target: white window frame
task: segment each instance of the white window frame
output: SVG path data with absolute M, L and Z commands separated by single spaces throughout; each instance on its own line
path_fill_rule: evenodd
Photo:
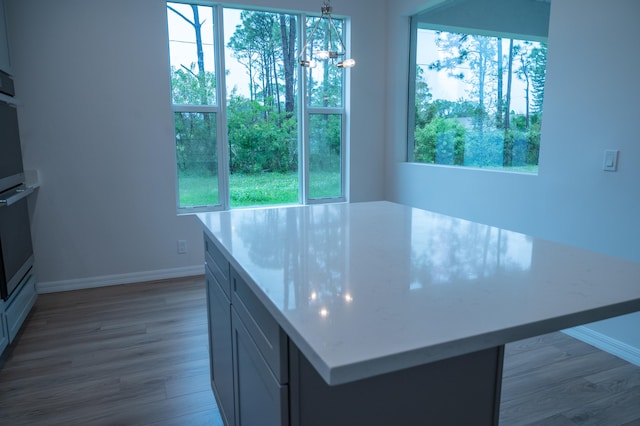
M 347 163 L 349 143 L 347 139 L 349 123 L 347 113 L 349 100 L 348 95 L 350 81 L 348 73 L 344 69 L 342 75 L 342 106 L 338 108 L 334 107 L 310 107 L 307 97 L 307 82 L 305 68 L 298 66 L 297 72 L 298 84 L 297 92 L 298 104 L 298 172 L 299 180 L 298 203 L 303 205 L 346 202 L 348 198 L 346 192 L 348 186 Z M 204 0 L 169 0 L 165 3 L 194 4 L 213 8 L 214 30 L 214 69 L 216 85 L 216 105 L 184 105 L 171 103 L 172 113 L 183 112 L 214 113 L 216 118 L 216 129 L 218 164 L 218 189 L 219 203 L 215 205 L 180 207 L 179 200 L 179 187 L 178 176 L 176 172 L 176 205 L 178 214 L 188 214 L 200 212 L 230 210 L 229 158 L 229 144 L 227 128 L 227 103 L 224 44 L 224 9 L 252 10 L 262 12 L 281 12 L 296 16 L 298 36 L 297 44 L 299 49 L 306 41 L 306 22 L 308 17 L 319 17 L 319 14 L 309 14 L 298 11 L 277 10 L 262 8 L 255 6 L 235 6 Z M 326 198 L 309 198 L 309 119 L 311 114 L 341 116 L 341 142 L 340 146 L 341 176 L 341 196 Z M 350 23 L 347 17 L 334 17 L 344 21 L 345 44 L 350 48 Z M 175 143 L 175 124 L 174 126 L 174 145 Z

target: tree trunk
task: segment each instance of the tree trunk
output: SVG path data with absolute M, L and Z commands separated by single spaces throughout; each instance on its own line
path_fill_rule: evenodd
M 526 110 L 525 113 L 525 123 L 526 129 L 530 129 L 530 81 L 528 65 L 529 65 L 525 59 L 525 55 L 521 53 L 522 74 L 524 78 L 526 84 L 525 91 L 525 106 Z
M 512 80 L 513 58 L 513 39 L 510 39 L 508 56 L 507 87 L 505 107 L 504 132 L 505 132 L 504 143 L 503 166 L 512 167 L 513 159 L 513 138 L 510 132 L 510 110 L 511 92 Z
M 201 90 L 201 99 L 204 105 L 208 104 L 208 98 L 206 90 L 206 79 L 204 62 L 204 58 L 202 38 L 201 30 L 202 24 L 200 23 L 199 16 L 198 5 L 191 5 L 194 17 L 192 24 L 194 25 L 197 53 L 198 77 Z
M 278 81 L 277 68 L 277 63 L 276 58 L 275 49 L 272 49 L 272 56 L 273 78 L 273 83 L 275 87 L 275 101 L 278 113 L 279 115 L 281 112 L 280 89 Z
M 262 60 L 261 67 L 262 65 L 262 84 L 263 88 L 262 93 L 262 103 L 264 107 L 268 106 L 268 99 L 270 95 L 270 91 L 271 87 L 270 82 L 270 58 L 266 48 L 263 45 L 261 54 Z M 265 119 L 269 117 L 265 107 L 264 115 Z
M 512 80 L 513 58 L 513 39 L 510 39 L 508 57 L 508 64 L 507 87 L 505 107 L 505 116 L 504 125 L 505 129 L 509 129 L 510 125 L 510 110 L 511 92 Z
M 503 119 L 503 65 L 502 38 L 498 38 L 497 41 L 497 109 L 496 120 L 498 128 L 502 127 Z
M 292 116 L 294 111 L 294 73 L 296 60 L 295 55 L 295 41 L 296 33 L 295 18 L 292 16 L 289 17 L 289 28 L 287 29 L 286 15 L 280 14 L 280 23 L 282 42 L 283 59 L 284 65 L 285 89 L 285 109 L 288 118 Z

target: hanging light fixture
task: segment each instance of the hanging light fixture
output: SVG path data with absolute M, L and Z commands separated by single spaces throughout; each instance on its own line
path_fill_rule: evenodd
M 346 48 L 341 36 L 331 16 L 332 8 L 329 0 L 325 0 L 321 8 L 322 17 L 317 20 L 299 56 L 299 64 L 304 67 L 315 67 L 316 63 L 314 59 L 329 60 L 335 65 L 340 68 L 350 68 L 355 66 L 355 60 L 350 58 L 346 58 Z M 314 37 L 323 20 L 326 24 L 325 42 L 328 50 L 324 50 L 316 51 L 314 56 L 313 45 Z

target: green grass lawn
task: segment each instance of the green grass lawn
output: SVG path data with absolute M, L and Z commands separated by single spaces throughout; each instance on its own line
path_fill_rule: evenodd
M 230 175 L 230 199 L 231 207 L 242 207 L 281 204 L 291 204 L 298 203 L 298 177 L 297 173 L 260 173 L 251 175 L 243 174 L 234 174 Z
M 232 208 L 243 207 L 298 203 L 299 180 L 297 173 L 261 173 L 257 174 L 230 174 L 230 199 Z M 217 187 L 218 183 L 216 177 L 208 176 L 191 176 L 180 175 L 180 207 L 202 206 L 219 204 Z M 340 174 L 335 172 L 314 172 L 310 185 L 310 194 L 314 198 L 336 197 L 340 195 Z

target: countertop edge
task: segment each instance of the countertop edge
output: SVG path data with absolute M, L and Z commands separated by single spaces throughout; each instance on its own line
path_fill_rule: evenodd
M 572 313 L 564 316 L 512 327 L 460 340 L 448 342 L 426 348 L 421 348 L 408 352 L 394 354 L 358 363 L 331 368 L 321 361 L 314 362 L 314 358 L 320 358 L 314 353 L 315 357 L 309 357 L 307 353 L 314 351 L 309 347 L 299 348 L 329 385 L 338 385 L 425 364 L 439 361 L 503 345 L 527 338 L 563 330 L 590 322 L 596 321 L 635 312 L 640 310 L 640 299 L 611 305 L 592 310 Z

